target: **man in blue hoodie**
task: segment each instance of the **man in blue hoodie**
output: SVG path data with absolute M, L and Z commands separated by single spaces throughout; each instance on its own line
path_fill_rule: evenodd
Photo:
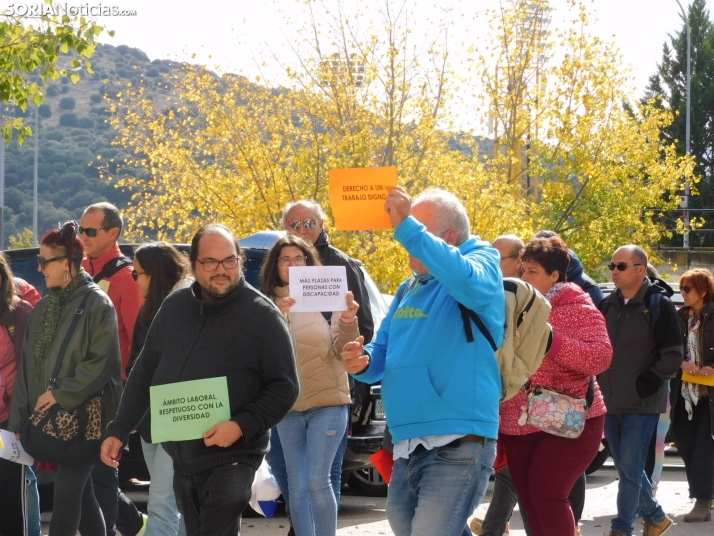
M 458 303 L 476 312 L 484 323 L 498 346 L 502 344 L 505 319 L 505 302 L 498 252 L 486 242 L 472 236 L 466 210 L 456 197 L 442 190 L 427 190 L 413 202 L 403 189 L 397 188 L 389 192 L 385 205 L 395 231 L 394 235 L 410 255 L 409 265 L 415 275 L 401 285 L 374 341 L 364 347 L 361 337 L 345 346 L 342 357 L 345 368 L 357 379 L 369 383 L 382 380 L 382 396 L 393 441 L 395 465 L 389 487 L 387 515 L 395 536 L 457 536 L 467 534 L 466 521 L 485 495 L 495 456 L 501 379 L 495 355 L 486 339 L 480 333 L 471 344 L 467 340 Z

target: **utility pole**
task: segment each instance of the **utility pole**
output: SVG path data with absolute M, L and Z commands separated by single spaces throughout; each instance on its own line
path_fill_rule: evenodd
M 685 138 L 685 147 L 686 155 L 690 156 L 690 140 L 691 96 L 691 36 L 688 16 L 679 0 L 676 1 L 680 8 L 685 25 L 687 40 L 687 62 L 686 85 L 686 115 Z M 685 177 L 685 192 L 680 206 L 683 210 L 683 220 L 684 226 L 683 247 L 690 248 L 690 235 L 689 199 L 691 194 L 689 181 L 688 177 Z
M 0 141 L 0 250 L 5 249 L 3 248 L 4 242 L 4 193 L 5 171 L 5 151 L 6 143 L 4 137 Z M 5 125 L 5 124 L 14 118 L 15 107 L 14 100 L 0 104 L 0 132 Z

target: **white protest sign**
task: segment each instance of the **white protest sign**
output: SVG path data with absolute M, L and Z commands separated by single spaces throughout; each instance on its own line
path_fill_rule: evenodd
M 347 285 L 346 268 L 342 266 L 290 266 L 289 271 L 290 296 L 296 300 L 296 304 L 291 307 L 291 312 L 316 312 L 347 311 L 346 301 Z
M 7 430 L 0 430 L 0 458 L 1 458 L 24 465 L 32 465 L 34 461 L 33 457 L 26 452 L 22 446 L 20 440 L 17 439 L 14 433 Z

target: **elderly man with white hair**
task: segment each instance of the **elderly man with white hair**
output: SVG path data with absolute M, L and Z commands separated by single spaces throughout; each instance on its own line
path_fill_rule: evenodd
M 361 337 L 345 346 L 342 356 L 344 366 L 356 379 L 370 383 L 382 380 L 382 396 L 394 446 L 395 463 L 388 494 L 387 516 L 395 536 L 459 536 L 470 533 L 465 523 L 485 494 L 495 457 L 501 379 L 494 351 L 481 333 L 468 343 L 459 304 L 477 313 L 498 346 L 502 343 L 504 331 L 505 301 L 498 251 L 488 243 L 472 235 L 466 210 L 455 196 L 442 190 L 428 190 L 413 201 L 402 188 L 396 188 L 389 193 L 385 204 L 396 238 L 410 254 L 409 265 L 415 276 L 401 284 L 374 342 L 364 345 Z

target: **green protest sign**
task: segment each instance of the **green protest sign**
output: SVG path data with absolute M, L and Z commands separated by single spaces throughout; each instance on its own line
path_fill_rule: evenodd
M 181 441 L 201 438 L 204 433 L 217 423 L 230 420 L 230 405 L 226 377 L 204 379 L 180 382 L 150 387 L 150 402 L 152 442 Z

